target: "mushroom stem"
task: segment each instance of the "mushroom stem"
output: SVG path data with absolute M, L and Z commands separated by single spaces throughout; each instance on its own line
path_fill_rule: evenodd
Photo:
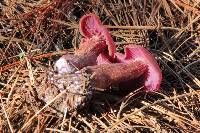
M 92 86 L 97 88 L 104 89 L 108 88 L 109 86 L 121 83 L 125 81 L 131 80 L 137 78 L 142 75 L 146 70 L 147 72 L 147 66 L 140 61 L 131 61 L 133 62 L 125 63 L 106 64 L 104 64 L 93 66 L 88 66 L 84 68 L 84 70 L 87 74 L 91 74 L 91 78 L 90 83 Z
M 100 40 L 98 37 L 93 37 L 89 39 L 82 39 L 80 47 L 78 50 L 76 50 L 74 55 L 70 54 L 64 55 L 55 63 L 55 67 L 54 65 L 56 71 L 61 74 L 66 73 L 72 73 L 80 69 L 81 69 L 86 66 L 95 65 L 97 64 L 97 62 L 96 60 L 100 53 L 103 53 L 106 49 L 106 45 L 105 41 Z M 73 69 L 76 68 L 78 69 Z

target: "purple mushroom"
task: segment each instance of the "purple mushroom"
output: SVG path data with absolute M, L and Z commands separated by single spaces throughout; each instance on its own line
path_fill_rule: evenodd
M 55 74 L 51 74 L 49 81 L 53 86 L 49 86 L 42 98 L 47 102 L 50 101 L 54 97 L 61 92 L 66 91 L 65 95 L 61 98 L 57 100 L 58 102 L 52 105 L 62 111 L 67 108 L 68 111 L 71 111 L 83 106 L 85 102 L 91 97 L 94 89 L 99 88 L 105 90 L 111 86 L 120 84 L 119 85 L 125 88 L 134 88 L 134 86 L 143 87 L 143 90 L 147 92 L 154 92 L 159 90 L 162 77 L 161 71 L 155 59 L 148 50 L 141 46 L 135 45 L 129 45 L 125 46 L 124 50 L 125 54 L 120 53 L 116 52 L 116 47 L 108 31 L 101 23 L 100 19 L 96 15 L 92 14 L 88 14 L 83 16 L 80 20 L 79 26 L 81 35 L 83 36 L 78 50 L 75 51 L 75 54 L 68 54 L 61 57 L 55 64 L 55 70 L 58 72 Z M 50 92 L 54 92 L 54 94 L 50 94 Z M 62 102 L 64 104 L 59 104 Z

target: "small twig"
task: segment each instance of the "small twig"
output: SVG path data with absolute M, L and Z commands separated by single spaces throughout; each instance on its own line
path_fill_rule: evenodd
M 98 123 L 102 125 L 103 128 L 107 128 L 106 124 L 94 115 L 91 117 L 98 121 Z
M 30 60 L 37 60 L 43 58 L 51 57 L 57 55 L 62 55 L 68 53 L 67 51 L 59 51 L 57 52 L 49 53 L 36 55 L 32 57 L 33 56 L 28 56 L 26 57 Z M 20 65 L 22 62 L 23 61 L 18 61 L 11 64 L 5 65 L 1 67 L 0 68 L 0 72 L 6 71 L 7 70 L 13 67 Z
M 69 121 L 69 125 L 68 130 L 70 133 L 71 129 L 72 124 L 71 126 L 72 122 L 72 118 L 70 116 Z
M 170 27 L 166 27 L 152 26 L 118 26 L 104 25 L 106 28 L 111 29 L 126 29 L 141 30 L 153 30 L 157 29 L 158 31 L 158 29 L 165 30 L 173 30 L 178 31 L 182 30 L 180 28 Z M 53 20 L 51 21 L 56 22 L 60 24 L 65 25 L 71 27 L 68 29 L 77 29 L 78 27 L 79 26 L 75 24 L 73 25 L 69 23 L 63 22 L 65 21 L 57 20 Z
M 195 64 L 196 64 L 200 63 L 200 60 L 197 60 L 193 62 L 184 67 L 183 66 L 183 70 L 182 68 L 179 72 L 176 72 L 179 74 L 190 67 L 191 66 Z
M 23 63 L 21 63 L 20 66 L 18 66 L 16 70 L 8 80 L 6 84 L 2 87 L 2 89 L 5 88 L 8 84 L 9 86 L 9 82 L 10 83 L 12 79 L 19 70 L 20 70 L 21 66 L 23 66 Z M 0 70 L 0 72 L 1 72 L 1 71 Z
M 50 128 L 46 128 L 47 131 L 51 131 L 61 133 L 71 133 L 68 131 L 64 131 L 57 129 Z
M 82 121 L 90 128 L 93 133 L 95 128 L 82 117 L 81 118 L 80 120 Z
M 194 13 L 198 15 L 199 13 L 200 15 L 200 10 L 197 9 L 199 8 L 195 8 L 195 7 L 180 1 L 176 0 L 175 3 L 180 6 L 188 10 L 193 12 Z
M 13 129 L 8 116 L 5 109 L 2 98 L 0 95 L 1 100 L 2 108 L 6 118 L 11 132 L 14 133 Z
M 163 30 L 173 30 L 178 31 L 182 30 L 179 28 L 169 27 L 165 27 L 151 26 L 114 26 L 106 25 L 106 28 L 111 29 L 127 29 L 131 30 L 129 29 L 138 30 L 157 30 L 155 29 L 160 30 L 158 29 Z
M 61 130 L 65 129 L 64 128 L 64 125 L 67 113 L 67 108 L 65 108 L 63 120 L 61 124 Z
M 33 75 L 32 66 L 29 59 L 26 57 L 25 58 L 26 62 L 29 73 L 29 77 L 31 85 L 34 85 L 35 84 L 35 80 Z
M 8 95 L 8 97 L 6 101 L 7 103 L 9 101 L 12 94 L 14 88 L 18 80 L 19 76 L 18 74 L 14 82 Z

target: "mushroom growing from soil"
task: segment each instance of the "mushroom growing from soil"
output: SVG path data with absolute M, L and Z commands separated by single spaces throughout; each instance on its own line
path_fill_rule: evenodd
M 92 14 L 89 14 L 82 17 L 79 24 L 80 28 L 80 32 L 83 37 L 78 50 L 76 50 L 74 55 L 70 54 L 62 56 L 55 64 L 55 69 L 57 73 L 53 73 L 49 74 L 48 82 L 52 85 L 48 86 L 46 90 L 41 97 L 46 102 L 50 101 L 57 95 L 62 92 L 65 92 L 65 94 L 55 102 L 52 106 L 62 111 L 66 110 L 71 111 L 75 110 L 80 107 L 81 107 L 90 99 L 95 88 L 97 88 L 105 90 L 111 86 L 118 84 L 124 86 L 124 84 L 134 86 L 144 87 L 143 91 L 150 92 L 154 92 L 159 90 L 162 77 L 161 71 L 154 57 L 150 53 L 150 52 L 143 47 L 135 45 L 129 45 L 125 47 L 125 54 L 117 53 L 115 45 L 108 31 L 101 23 L 100 19 L 96 15 Z

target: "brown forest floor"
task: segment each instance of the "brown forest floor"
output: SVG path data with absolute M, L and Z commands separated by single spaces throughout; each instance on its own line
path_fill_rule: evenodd
M 53 0 L 4 0 L 0 2 L 0 132 L 100 132 L 200 132 L 200 37 L 200 1 L 196 0 L 151 0 L 147 1 L 131 0 Z M 99 92 L 88 106 L 74 114 L 59 116 L 53 113 L 44 111 L 42 107 L 34 101 L 34 80 L 42 78 L 42 74 L 46 68 L 50 68 L 58 57 L 68 52 L 73 52 L 78 46 L 81 37 L 78 30 L 78 23 L 81 16 L 91 12 L 97 14 L 110 31 L 117 45 L 118 51 L 122 51 L 125 45 L 131 43 L 142 45 L 151 51 L 155 56 L 162 70 L 163 75 L 163 79 L 160 91 L 154 94 L 146 94 L 133 92 L 124 96 L 118 95 L 117 93 Z M 25 91 L 18 92 L 22 87 Z

